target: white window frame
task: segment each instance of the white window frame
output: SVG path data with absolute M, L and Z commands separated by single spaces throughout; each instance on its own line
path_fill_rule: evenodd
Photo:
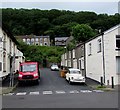
M 73 51 L 73 58 L 75 58 L 75 50 L 73 49 L 72 53 Z
M 117 65 L 120 64 L 120 58 L 120 57 L 116 57 L 116 73 L 120 75 L 120 72 L 119 68 L 120 70 L 120 65 Z M 118 59 L 119 59 L 119 60 L 118 61 Z M 119 62 L 119 63 L 118 63 L 118 62 Z
M 4 52 L 3 55 L 3 72 L 6 72 L 6 52 Z
M 92 55 L 92 44 L 90 42 L 88 45 L 88 56 Z
M 116 49 L 120 49 L 118 46 L 117 48 L 117 42 L 120 41 L 120 36 L 116 36 Z
M 98 53 L 102 51 L 102 44 L 101 39 L 102 38 L 98 39 L 97 43 L 98 41 Z
M 71 58 L 71 51 L 69 51 L 69 58 Z

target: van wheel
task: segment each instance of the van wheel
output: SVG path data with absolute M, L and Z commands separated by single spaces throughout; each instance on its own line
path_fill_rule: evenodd
M 39 80 L 41 79 L 38 79 L 35 81 L 38 86 L 39 84 Z
M 23 84 L 22 83 L 21 81 L 18 81 L 18 84 L 19 86 Z

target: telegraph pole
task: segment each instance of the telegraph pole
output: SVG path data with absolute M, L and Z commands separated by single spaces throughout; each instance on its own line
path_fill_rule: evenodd
M 12 63 L 11 67 L 10 76 L 10 87 L 13 87 L 14 85 L 14 76 L 15 64 L 15 52 L 12 58 L 11 65 Z

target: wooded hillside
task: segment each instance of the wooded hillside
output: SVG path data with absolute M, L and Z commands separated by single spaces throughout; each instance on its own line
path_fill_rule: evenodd
M 120 23 L 120 14 L 111 15 L 103 14 L 97 14 L 94 12 L 76 12 L 72 11 L 58 10 L 54 9 L 50 10 L 30 9 L 13 9 L 7 8 L 9 9 L 2 9 L 2 23 L 3 23 L 12 31 L 13 35 L 27 35 L 31 34 L 40 35 L 46 35 L 46 34 L 51 36 L 51 38 L 54 38 L 56 36 L 70 36 L 72 29 L 73 26 L 77 24 L 87 24 L 93 28 L 91 29 L 97 30 L 102 29 L 100 30 L 104 31 L 117 24 Z

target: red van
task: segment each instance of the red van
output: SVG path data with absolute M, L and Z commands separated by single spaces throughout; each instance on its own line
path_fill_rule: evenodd
M 19 82 L 26 81 L 36 81 L 39 85 L 40 74 L 39 63 L 37 62 L 23 62 L 25 63 L 20 63 L 20 67 L 19 71 L 18 80 Z

